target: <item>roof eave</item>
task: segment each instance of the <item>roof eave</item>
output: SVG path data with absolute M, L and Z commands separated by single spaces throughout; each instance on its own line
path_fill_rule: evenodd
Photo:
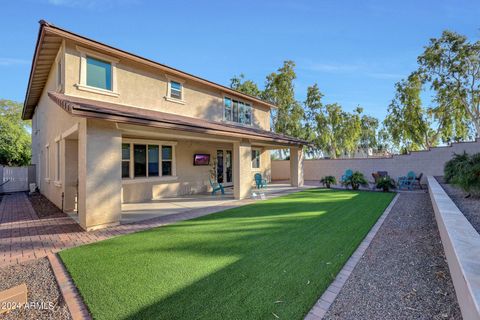
M 28 84 L 23 105 L 22 114 L 22 119 L 24 120 L 28 120 L 32 118 L 31 116 L 27 117 L 26 116 L 25 114 L 27 106 L 28 99 L 30 92 L 32 80 L 35 68 L 39 50 L 40 44 L 41 43 L 44 36 L 44 26 L 48 25 L 47 21 L 41 20 L 40 21 L 39 20 L 40 26 L 34 51 L 32 58 L 32 62 L 30 72 Z

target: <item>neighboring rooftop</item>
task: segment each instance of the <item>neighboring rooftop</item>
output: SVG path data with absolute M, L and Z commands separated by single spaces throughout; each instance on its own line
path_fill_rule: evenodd
M 272 108 L 276 108 L 276 106 L 268 102 L 205 79 L 159 63 L 88 38 L 58 27 L 43 20 L 39 20 L 40 27 L 32 63 L 29 80 L 24 103 L 24 107 L 22 115 L 22 119 L 31 119 L 35 108 L 41 96 L 51 68 L 63 39 L 69 39 L 100 51 L 106 52 L 126 59 L 138 62 L 163 71 L 169 74 L 174 75 L 206 85 L 232 95 L 249 100 L 260 105 Z

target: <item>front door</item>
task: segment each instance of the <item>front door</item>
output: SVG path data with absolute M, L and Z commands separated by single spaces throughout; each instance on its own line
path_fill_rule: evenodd
M 217 163 L 216 167 L 217 179 L 218 182 L 228 186 L 228 185 L 232 185 L 232 150 L 217 150 Z

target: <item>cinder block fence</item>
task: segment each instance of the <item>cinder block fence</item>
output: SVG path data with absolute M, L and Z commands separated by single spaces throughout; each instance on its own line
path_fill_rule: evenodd
M 423 176 L 422 183 L 426 184 L 426 176 L 442 176 L 445 163 L 452 158 L 453 153 L 461 153 L 465 151 L 468 153 L 480 153 L 480 138 L 475 141 L 469 142 L 457 143 L 447 146 L 437 147 L 424 151 L 413 152 L 407 155 L 395 155 L 390 157 L 378 158 L 327 159 L 311 160 L 304 160 L 304 180 L 318 180 L 327 175 L 332 175 L 339 179 L 344 173 L 346 169 L 350 169 L 362 172 L 366 178 L 373 181 L 371 174 L 377 171 L 388 171 L 389 175 L 395 179 L 400 176 L 405 176 L 408 171 L 413 171 L 418 174 L 422 172 Z M 289 180 L 289 160 L 274 160 L 272 163 L 272 180 Z

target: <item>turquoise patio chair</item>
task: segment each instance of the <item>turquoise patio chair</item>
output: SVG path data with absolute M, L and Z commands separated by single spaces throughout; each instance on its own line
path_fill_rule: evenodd
M 262 175 L 260 173 L 256 173 L 254 176 L 255 181 L 257 189 L 264 188 L 268 187 L 267 186 L 267 180 L 262 178 Z
M 341 180 L 342 183 L 347 181 L 349 177 L 350 178 L 353 174 L 353 171 L 350 169 L 348 169 L 346 170 L 344 175 L 342 175 Z
M 398 181 L 399 189 L 406 188 L 409 190 L 413 190 L 413 187 L 415 183 L 416 178 L 416 174 L 412 171 L 409 171 L 406 176 L 400 177 L 399 177 L 397 181 Z
M 217 182 L 213 182 L 211 178 L 209 178 L 210 186 L 211 184 L 212 190 L 211 195 L 215 195 L 217 191 L 221 191 L 222 196 L 223 195 L 225 194 L 223 185 L 222 184 Z

